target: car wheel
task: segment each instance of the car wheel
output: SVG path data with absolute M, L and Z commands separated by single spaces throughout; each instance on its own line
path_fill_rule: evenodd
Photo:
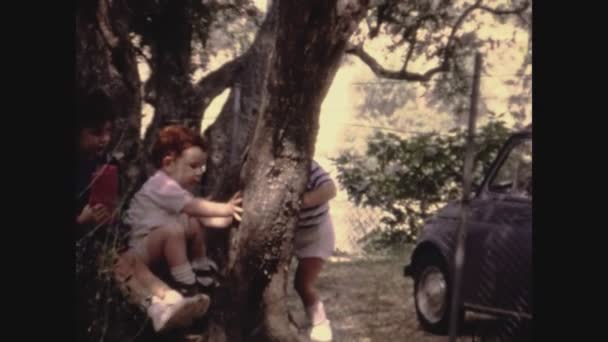
M 435 253 L 430 253 L 420 257 L 416 267 L 414 278 L 414 292 L 416 313 L 419 322 L 424 330 L 437 334 L 447 334 L 449 326 L 449 321 L 451 297 L 451 284 L 445 261 Z M 464 311 L 460 309 L 458 319 L 462 322 L 464 315 Z

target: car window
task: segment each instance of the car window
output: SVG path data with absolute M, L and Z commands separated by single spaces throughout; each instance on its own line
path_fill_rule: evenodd
M 513 147 L 493 178 L 489 185 L 490 192 L 496 192 L 518 197 L 532 198 L 532 139 L 526 139 Z

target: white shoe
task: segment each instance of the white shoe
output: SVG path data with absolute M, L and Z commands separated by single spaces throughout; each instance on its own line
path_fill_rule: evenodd
M 169 330 L 178 327 L 185 327 L 191 325 L 193 320 L 202 316 L 206 313 L 210 303 L 209 297 L 203 294 L 199 294 L 191 297 L 185 297 L 173 303 L 167 304 L 168 303 L 159 302 L 151 304 L 147 311 L 149 317 L 151 318 L 154 330 L 157 332 Z
M 311 341 L 327 342 L 332 341 L 333 336 L 332 335 L 332 331 L 330 321 L 326 319 L 322 322 L 312 326 L 310 333 L 310 337 Z

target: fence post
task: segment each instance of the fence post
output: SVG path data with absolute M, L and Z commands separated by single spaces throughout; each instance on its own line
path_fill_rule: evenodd
M 466 223 L 468 219 L 470 210 L 470 197 L 474 157 L 474 139 L 477 115 L 477 111 L 479 96 L 479 85 L 482 60 L 481 54 L 478 52 L 475 56 L 475 65 L 470 107 L 464 166 L 463 175 L 463 190 L 461 206 L 461 220 L 458 233 L 457 244 L 454 259 L 454 278 L 451 302 L 451 308 L 449 326 L 449 341 L 454 342 L 458 333 L 458 320 L 460 308 L 460 304 L 462 281 L 462 269 L 465 261 Z

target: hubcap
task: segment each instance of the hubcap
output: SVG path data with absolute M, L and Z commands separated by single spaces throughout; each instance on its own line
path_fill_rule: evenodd
M 440 321 L 443 316 L 446 307 L 447 295 L 447 282 L 441 270 L 435 266 L 430 266 L 425 269 L 421 275 L 417 289 L 416 296 L 419 312 L 431 323 L 436 323 Z

